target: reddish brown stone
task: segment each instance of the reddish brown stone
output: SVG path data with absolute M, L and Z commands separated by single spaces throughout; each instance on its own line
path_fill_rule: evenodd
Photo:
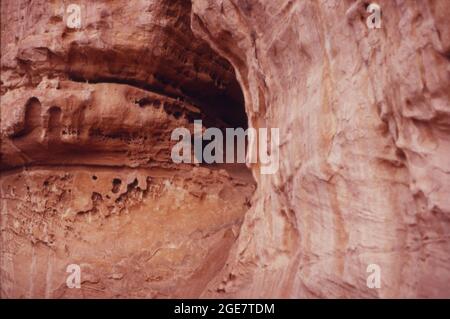
M 67 28 L 66 1 L 1 1 L 1 225 L 0 278 L 2 298 L 139 297 L 282 297 L 293 298 L 366 297 L 450 297 L 450 32 L 450 2 L 446 0 L 401 1 L 377 0 L 382 10 L 382 29 L 367 29 L 365 1 L 341 0 L 302 1 L 276 0 L 191 0 L 112 1 L 76 1 L 81 4 L 81 29 Z M 195 118 L 202 118 L 206 126 L 244 126 L 280 129 L 280 169 L 273 175 L 260 175 L 258 164 L 250 166 L 252 174 L 242 165 L 179 165 L 172 163 L 170 133 L 175 127 L 190 127 Z M 66 266 L 79 263 L 82 271 L 81 290 L 66 287 Z M 381 266 L 381 289 L 370 289 L 366 284 L 368 264 Z

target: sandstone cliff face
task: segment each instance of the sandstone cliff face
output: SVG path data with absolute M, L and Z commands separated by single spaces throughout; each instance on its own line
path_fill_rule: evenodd
M 2 136 L 1 215 L 1 297 L 323 297 L 450 297 L 450 19 L 450 4 L 447 0 L 424 1 L 380 0 L 382 29 L 367 29 L 365 2 L 349 0 L 297 1 L 241 0 L 148 1 L 128 3 L 120 1 L 82 1 L 82 29 L 67 29 L 63 2 L 34 1 L 30 4 L 2 1 L 1 132 Z M 177 165 L 170 160 L 170 132 L 176 127 L 190 126 L 195 118 L 203 118 L 206 126 L 243 126 L 280 129 L 280 169 L 273 175 L 260 175 L 259 165 L 251 165 L 254 181 L 246 169 L 238 165 L 209 166 Z M 68 289 L 65 282 L 67 264 L 81 264 L 83 289 Z M 381 268 L 381 289 L 371 289 L 366 285 L 367 265 L 376 264 Z
M 131 5 L 124 1 L 88 1 L 81 4 L 82 29 L 67 28 L 64 2 L 40 1 L 24 4 L 14 1 L 2 2 L 2 90 L 1 103 L 2 169 L 1 184 L 2 204 L 1 297 L 167 297 L 180 296 L 199 297 L 206 284 L 224 264 L 230 248 L 238 234 L 244 213 L 248 210 L 255 183 L 245 164 L 230 166 L 174 164 L 171 158 L 171 132 L 178 127 L 192 128 L 192 121 L 200 118 L 205 126 L 246 125 L 242 94 L 230 64 L 210 49 L 206 42 L 195 38 L 190 28 L 190 4 L 185 1 L 145 1 Z M 81 289 L 69 289 L 66 284 L 66 268 L 70 263 L 81 267 Z

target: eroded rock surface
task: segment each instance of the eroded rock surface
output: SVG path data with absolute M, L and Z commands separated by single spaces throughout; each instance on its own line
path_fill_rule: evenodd
M 210 284 L 204 295 L 248 297 L 450 297 L 450 102 L 449 25 L 450 3 L 446 1 L 376 1 L 382 7 L 382 28 L 369 30 L 366 24 L 366 1 L 223 1 L 212 1 L 193 1 L 192 25 L 195 32 L 233 64 L 244 92 L 250 127 L 280 127 L 280 169 L 276 175 L 259 175 L 254 167 L 258 185 L 255 203 L 247 214 L 240 236 L 226 267 Z M 369 289 L 366 284 L 367 268 L 371 263 L 381 267 L 381 289 Z
M 193 36 L 190 27 L 190 3 L 185 1 L 147 1 L 131 4 L 124 1 L 82 2 L 82 29 L 67 28 L 64 2 L 40 1 L 26 4 L 9 1 L 2 3 L 2 85 L 1 108 L 2 159 L 1 192 L 1 297 L 156 297 L 199 297 L 208 281 L 223 267 L 231 246 L 238 235 L 244 213 L 248 210 L 255 183 L 245 164 L 231 166 L 175 164 L 171 158 L 172 141 L 171 134 L 175 128 L 184 127 L 193 130 L 193 120 L 200 119 L 204 125 L 222 128 L 246 124 L 242 94 L 230 64 L 211 50 L 205 42 Z M 81 289 L 68 289 L 66 268 L 71 263 L 81 267 Z
M 445 0 L 404 1 L 378 0 L 382 10 L 382 29 L 367 29 L 365 1 L 343 0 L 244 0 L 145 1 L 81 1 L 82 29 L 67 28 L 63 1 L 26 3 L 2 0 L 1 149 L 1 297 L 384 297 L 450 297 L 450 19 L 450 3 Z M 170 132 L 176 127 L 190 127 L 194 118 L 203 118 L 206 126 L 244 126 L 248 124 L 252 128 L 280 128 L 280 169 L 273 175 L 261 175 L 257 164 L 250 167 L 258 187 L 254 193 L 253 179 L 243 167 L 176 165 L 170 160 Z M 82 290 L 66 288 L 67 264 L 80 264 L 83 272 Z M 370 263 L 381 268 L 381 289 L 370 289 L 366 283 Z

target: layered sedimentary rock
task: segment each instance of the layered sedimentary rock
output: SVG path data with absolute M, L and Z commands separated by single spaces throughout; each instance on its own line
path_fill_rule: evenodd
M 177 164 L 172 161 L 171 150 L 176 142 L 170 139 L 175 128 L 193 129 L 193 120 L 202 120 L 203 125 L 219 127 L 246 125 L 242 94 L 230 64 L 211 50 L 205 42 L 194 37 L 190 27 L 190 4 L 185 1 L 148 1 L 131 5 L 125 1 L 87 2 L 81 4 L 82 29 L 68 29 L 65 3 L 43 1 L 24 4 L 8 0 L 2 3 L 2 85 L 1 108 L 2 159 L 1 192 L 1 297 L 149 297 L 200 296 L 207 282 L 223 267 L 231 245 L 235 240 L 255 187 L 251 174 L 244 164 L 232 166 Z M 66 282 L 68 265 L 77 264 L 81 270 L 81 289 L 70 289 Z
M 379 297 L 450 297 L 450 27 L 450 4 L 446 0 L 424 1 L 380 0 L 382 28 L 370 30 L 366 23 L 368 2 L 348 0 L 294 1 L 244 0 L 148 1 L 128 3 L 120 1 L 81 1 L 81 29 L 67 28 L 66 2 L 2 2 L 1 149 L 1 297 Z M 241 165 L 178 165 L 170 159 L 170 132 L 177 127 L 190 127 L 196 118 L 202 118 L 206 126 L 268 128 L 280 128 L 280 169 L 274 174 L 262 175 L 258 164 L 249 165 L 257 187 L 254 193 L 253 179 Z M 82 289 L 69 289 L 66 284 L 66 265 L 79 264 L 82 270 Z M 380 266 L 381 288 L 367 287 L 368 265 Z

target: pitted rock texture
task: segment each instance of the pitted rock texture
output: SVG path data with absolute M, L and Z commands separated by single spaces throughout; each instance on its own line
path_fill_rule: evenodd
M 222 128 L 246 125 L 242 94 L 231 65 L 212 50 L 206 42 L 194 36 L 190 28 L 190 3 L 185 1 L 146 1 L 132 4 L 124 1 L 88 1 L 81 3 L 82 28 L 74 30 L 66 27 L 66 3 L 42 1 L 22 4 L 6 0 L 2 5 L 1 170 L 1 297 L 76 298 L 141 297 L 150 298 L 199 297 L 210 280 L 223 267 L 231 246 L 236 241 L 244 213 L 249 209 L 255 183 L 245 164 L 229 166 L 176 164 L 171 160 L 172 131 L 179 127 L 193 129 L 193 120 L 202 120 L 202 125 Z M 66 284 L 67 268 L 72 263 L 81 267 L 81 289 L 70 289 Z
M 382 29 L 369 30 L 366 24 L 368 1 L 352 0 L 198 0 L 186 1 L 151 0 L 145 1 L 80 1 L 82 22 L 81 29 L 66 28 L 65 1 L 1 2 L 1 139 L 1 297 L 285 297 L 290 298 L 365 297 L 450 297 L 450 3 L 445 0 L 378 0 L 382 13 Z M 243 126 L 280 129 L 280 169 L 273 175 L 261 175 L 257 164 L 250 167 L 257 186 L 255 193 L 253 179 L 242 166 L 210 166 L 176 165 L 170 160 L 170 132 L 176 127 L 189 127 L 196 118 L 203 118 L 205 126 Z M 67 264 L 81 264 L 83 289 L 68 289 L 65 282 Z M 370 263 L 381 267 L 381 289 L 370 289 L 366 283 Z

